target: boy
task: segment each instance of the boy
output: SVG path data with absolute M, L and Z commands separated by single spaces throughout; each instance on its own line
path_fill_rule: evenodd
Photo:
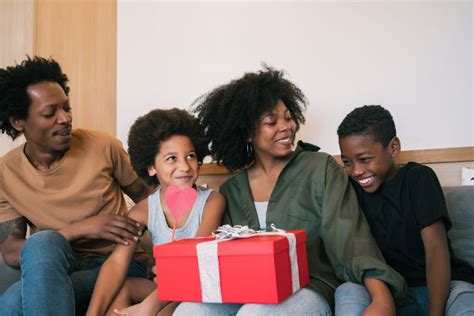
M 395 125 L 390 112 L 378 105 L 370 105 L 357 108 L 347 115 L 338 128 L 339 143 L 343 164 L 357 193 L 360 204 L 367 218 L 372 233 L 388 264 L 404 276 L 408 285 L 407 302 L 402 306 L 397 306 L 397 315 L 445 315 L 474 315 L 474 269 L 453 255 L 447 233 L 451 226 L 440 184 L 434 172 L 429 167 L 411 162 L 399 168 L 395 163 L 395 159 L 400 152 L 400 141 L 396 135 Z M 340 287 L 336 293 L 336 313 L 348 316 L 347 309 L 351 310 L 351 314 L 362 310 L 369 301 L 364 299 L 366 290 L 360 285 L 346 283 Z M 348 290 L 360 300 L 359 309 L 349 302 Z M 339 296 L 346 299 L 337 301 Z

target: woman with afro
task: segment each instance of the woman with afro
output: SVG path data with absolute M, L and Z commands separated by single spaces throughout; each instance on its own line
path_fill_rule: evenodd
M 267 67 L 263 70 L 255 73 L 247 73 L 241 78 L 219 87 L 198 99 L 194 107 L 211 143 L 211 152 L 218 163 L 236 172 L 221 186 L 220 191 L 228 202 L 223 222 L 232 225 L 247 225 L 254 230 L 267 229 L 272 224 L 281 229 L 304 229 L 307 234 L 307 249 L 310 284 L 279 304 L 272 305 L 258 304 L 244 304 L 181 303 L 175 315 L 331 315 L 334 302 L 334 291 L 341 282 L 349 280 L 366 285 L 373 301 L 366 310 L 367 314 L 378 315 L 393 315 L 395 308 L 390 290 L 397 298 L 403 296 L 405 289 L 404 280 L 398 273 L 386 265 L 371 235 L 366 221 L 359 209 L 357 198 L 344 172 L 330 155 L 320 152 L 318 147 L 301 141 L 294 147 L 296 134 L 305 120 L 303 113 L 307 101 L 301 90 L 283 76 L 283 72 Z

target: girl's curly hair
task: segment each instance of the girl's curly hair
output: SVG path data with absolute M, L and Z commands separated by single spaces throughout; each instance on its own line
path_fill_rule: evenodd
M 159 153 L 161 144 L 172 136 L 179 135 L 188 137 L 191 141 L 194 147 L 197 157 L 199 163 L 202 163 L 205 156 L 209 154 L 208 142 L 199 123 L 198 119 L 184 110 L 175 108 L 167 110 L 159 109 L 153 110 L 147 114 L 138 118 L 131 127 L 129 132 L 128 139 L 129 153 L 132 165 L 137 174 L 149 184 L 155 186 L 159 184 L 157 177 L 150 177 L 148 173 L 148 167 L 154 165 L 156 155 Z
M 296 85 L 284 78 L 284 72 L 264 65 L 264 69 L 255 73 L 247 73 L 241 78 L 219 87 L 197 99 L 192 105 L 194 113 L 198 113 L 198 118 L 205 129 L 205 135 L 210 141 L 210 149 L 214 159 L 220 164 L 231 170 L 241 169 L 251 164 L 255 159 L 254 154 L 247 151 L 248 139 L 255 136 L 256 128 L 262 115 L 272 110 L 279 100 L 283 101 L 296 124 L 297 131 L 305 121 L 303 113 L 306 107 L 306 99 L 303 93 Z
M 62 71 L 59 64 L 54 59 L 47 59 L 36 56 L 32 58 L 28 57 L 19 64 L 1 69 L 0 70 L 0 132 L 9 135 L 13 140 L 22 134 L 18 131 L 10 124 L 9 118 L 14 117 L 20 119 L 26 119 L 31 101 L 27 92 L 28 87 L 33 84 L 48 81 L 57 82 L 62 88 L 67 96 L 69 92 L 69 87 L 67 86 L 68 78 Z

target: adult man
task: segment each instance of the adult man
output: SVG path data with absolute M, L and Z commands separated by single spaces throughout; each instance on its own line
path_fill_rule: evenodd
M 68 95 L 67 78 L 56 61 L 38 57 L 28 58 L 18 65 L 0 69 L 0 132 L 8 134 L 13 140 L 22 133 L 27 141 L 0 158 L 0 241 L 4 260 L 8 265 L 21 269 L 21 280 L 10 287 L 0 298 L 0 315 L 66 315 L 81 314 L 87 307 L 100 266 L 116 242 L 125 243 L 140 236 L 142 227 L 125 216 L 126 208 L 122 190 L 136 202 L 147 196 L 151 189 L 137 177 L 130 164 L 128 156 L 118 140 L 103 133 L 83 129 L 73 130 L 71 110 Z M 146 272 L 138 257 L 129 270 L 129 276 L 143 276 Z M 27 222 L 37 232 L 25 240 Z

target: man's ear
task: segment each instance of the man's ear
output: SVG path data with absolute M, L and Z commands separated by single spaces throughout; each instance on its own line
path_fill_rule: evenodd
M 23 132 L 25 127 L 25 121 L 26 120 L 13 117 L 9 117 L 9 121 L 13 128 L 18 131 L 21 132 Z
M 157 173 L 155 168 L 153 167 L 155 166 L 150 166 L 147 168 L 149 176 L 152 177 L 156 176 Z
M 389 144 L 389 148 L 391 153 L 392 158 L 394 158 L 398 156 L 401 150 L 401 143 L 399 138 L 398 137 L 394 137 L 390 142 Z

